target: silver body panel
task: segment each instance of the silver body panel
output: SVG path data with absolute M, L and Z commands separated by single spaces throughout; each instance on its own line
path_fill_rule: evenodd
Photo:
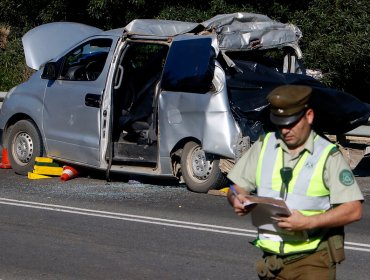
M 58 22 L 56 23 L 48 23 L 35 28 L 26 33 L 22 38 L 22 42 L 24 47 L 26 62 L 29 67 L 38 71 L 42 65 L 58 56 L 66 50 L 85 39 L 93 35 L 99 34 L 103 30 L 83 24 L 64 22 Z
M 178 142 L 185 138 L 194 138 L 200 140 L 203 148 L 206 152 L 228 158 L 235 158 L 235 152 L 236 144 L 240 131 L 231 113 L 226 87 L 222 87 L 219 92 L 210 92 L 203 94 L 184 92 L 169 92 L 163 91 L 160 96 L 159 105 L 159 124 L 161 139 L 160 152 L 161 156 L 169 157 L 169 153 Z M 225 83 L 225 75 L 221 67 L 217 67 L 215 74 L 221 80 Z
M 166 20 L 144 19 L 139 19 L 131 21 L 125 28 L 125 31 L 131 34 L 145 35 L 152 36 L 158 36 L 169 37 L 174 36 L 179 34 L 183 34 L 191 31 L 198 25 L 197 23 Z

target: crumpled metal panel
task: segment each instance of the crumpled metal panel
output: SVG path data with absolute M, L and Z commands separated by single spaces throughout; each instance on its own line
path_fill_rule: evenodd
M 208 153 L 220 155 L 227 158 L 235 158 L 236 145 L 239 134 L 239 129 L 231 113 L 226 88 L 217 86 L 219 91 L 215 93 L 210 92 L 206 94 L 178 92 L 169 92 L 163 91 L 159 97 L 159 125 L 161 138 L 160 145 L 160 153 L 161 157 L 170 157 L 169 153 L 180 140 L 187 138 L 193 138 L 197 139 L 201 142 L 203 150 Z M 214 81 L 217 85 L 220 81 L 225 85 L 225 75 L 222 69 L 217 65 L 215 71 L 215 77 Z
M 200 24 L 190 22 L 186 22 L 167 20 L 145 19 L 136 19 L 129 23 L 125 28 L 126 31 L 130 33 L 135 34 L 153 36 L 158 36 L 169 37 L 190 32 L 191 31 L 196 28 Z
M 226 49 L 230 50 L 260 48 L 270 48 L 288 44 L 297 43 L 302 36 L 302 33 L 297 26 L 290 24 L 285 24 L 275 21 L 264 15 L 249 13 L 235 13 L 233 14 L 228 14 L 218 15 L 202 23 L 203 26 L 208 30 L 214 30 L 218 35 L 220 49 Z
M 291 44 L 296 45 L 303 34 L 297 26 L 290 24 L 285 24 L 275 21 L 264 15 L 251 13 L 234 13 L 232 14 L 222 14 L 214 17 L 199 24 L 197 23 L 176 21 L 148 19 L 138 19 L 133 21 L 125 27 L 126 31 L 133 34 L 170 37 L 181 34 L 204 31 L 212 32 L 218 34 L 219 48 L 227 50 L 234 50 L 260 48 L 269 48 Z
M 231 25 L 235 22 L 270 22 L 271 20 L 268 16 L 259 14 L 252 13 L 248 13 L 238 12 L 237 13 L 227 14 L 223 14 L 217 15 L 212 18 L 202 22 L 202 25 L 207 29 L 218 29 L 227 26 Z
M 161 141 L 160 142 L 160 153 L 161 157 L 169 157 L 169 153 L 180 140 L 187 138 L 194 138 L 200 141 L 204 150 L 209 153 L 220 155 L 229 158 L 235 158 L 236 141 L 238 136 L 239 131 L 228 107 L 226 92 L 215 94 L 206 94 L 171 92 L 162 92 L 160 96 L 160 111 L 159 116 Z

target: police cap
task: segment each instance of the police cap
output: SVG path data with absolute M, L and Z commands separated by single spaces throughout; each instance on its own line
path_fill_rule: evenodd
M 309 86 L 295 85 L 284 85 L 278 87 L 273 90 L 268 94 L 267 98 L 270 104 L 270 118 L 272 122 L 276 125 L 283 126 L 289 125 L 295 122 L 301 118 L 304 114 L 305 110 L 308 106 L 308 102 L 310 98 L 312 90 Z

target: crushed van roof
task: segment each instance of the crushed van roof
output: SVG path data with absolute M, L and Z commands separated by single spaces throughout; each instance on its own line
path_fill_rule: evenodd
M 151 36 L 158 36 L 169 37 L 187 33 L 196 33 L 209 32 L 218 34 L 219 48 L 227 50 L 235 50 L 261 48 L 269 48 L 287 45 L 298 45 L 298 42 L 302 36 L 302 33 L 298 27 L 292 24 L 284 24 L 271 19 L 265 15 L 250 13 L 243 13 L 226 14 L 218 15 L 201 23 L 162 20 L 148 19 L 138 19 L 131 22 L 125 27 L 125 31 L 132 34 Z
M 77 43 L 84 40 L 89 37 L 97 35 L 108 34 L 116 36 L 123 36 L 124 33 L 135 35 L 161 37 L 167 38 L 186 33 L 203 34 L 217 34 L 218 48 L 222 50 L 232 51 L 256 49 L 264 49 L 287 46 L 293 47 L 297 52 L 300 57 L 300 52 L 298 41 L 302 37 L 302 33 L 297 26 L 290 24 L 284 24 L 271 19 L 265 15 L 239 12 L 241 13 L 225 14 L 218 15 L 201 23 L 186 22 L 170 20 L 150 19 L 136 19 L 129 23 L 126 27 L 112 30 L 106 31 L 93 27 L 78 23 L 66 22 L 58 22 L 45 24 L 34 28 L 26 33 L 22 39 L 27 65 L 32 68 L 38 70 L 45 63 L 55 58 L 63 52 Z

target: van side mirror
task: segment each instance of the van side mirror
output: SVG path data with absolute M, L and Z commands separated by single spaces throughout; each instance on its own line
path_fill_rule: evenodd
M 57 79 L 58 71 L 57 63 L 55 62 L 49 62 L 45 64 L 42 75 L 41 76 L 42 79 L 55 80 Z

